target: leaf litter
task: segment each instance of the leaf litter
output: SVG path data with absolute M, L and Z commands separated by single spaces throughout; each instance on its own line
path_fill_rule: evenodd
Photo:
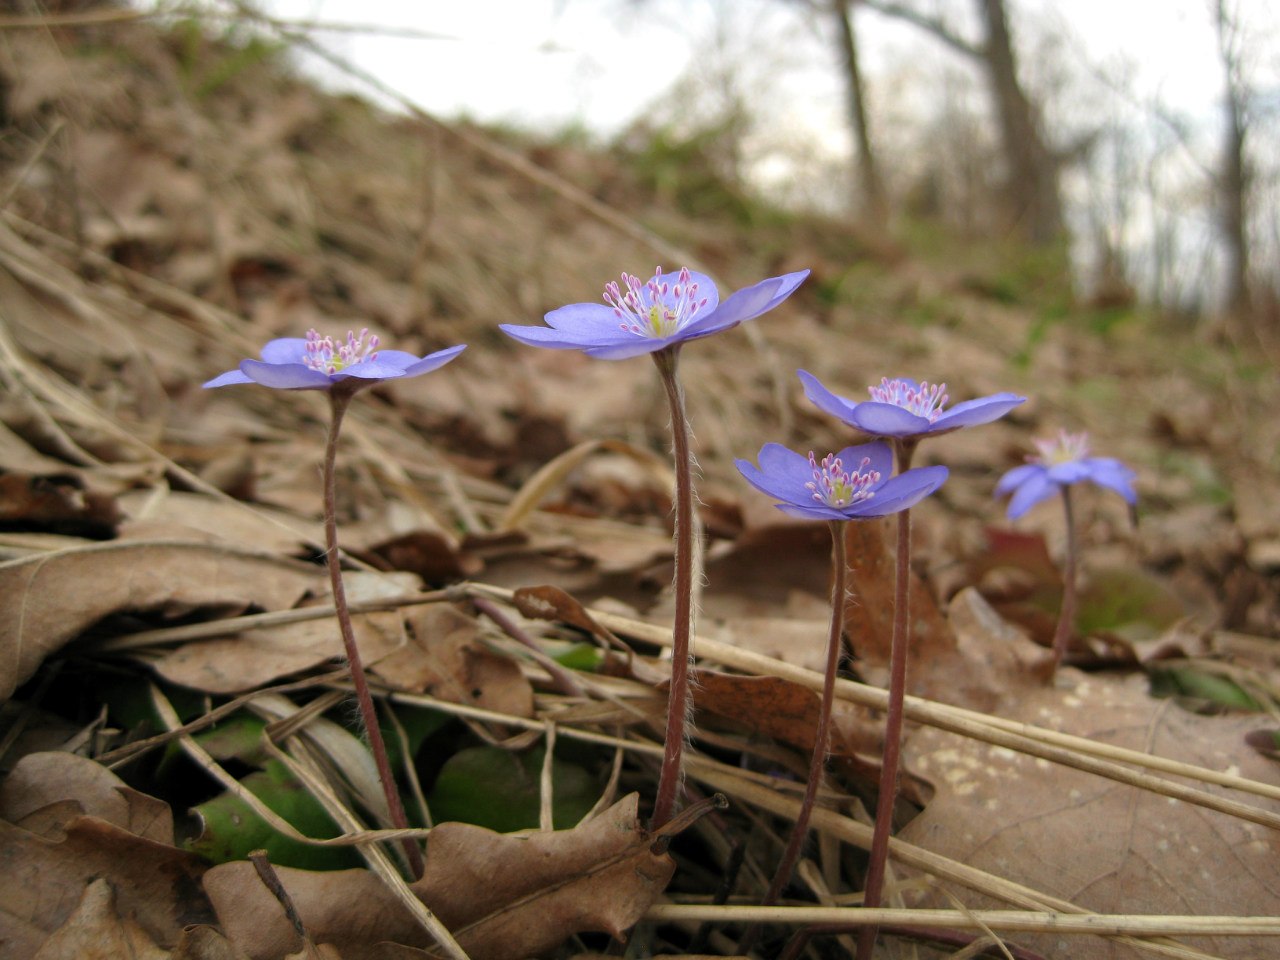
M 953 482 L 917 517 L 913 692 L 992 721 L 1016 721 L 1170 760 L 1182 778 L 1223 777 L 1203 788 L 1276 813 L 1274 758 L 1250 745 L 1274 719 L 1200 716 L 1147 694 L 1146 652 L 1177 646 L 1183 697 L 1218 689 L 1197 677 L 1225 675 L 1274 715 L 1280 522 L 1275 515 L 1274 420 L 1240 413 L 1275 407 L 1276 383 L 1233 376 L 1229 360 L 1204 350 L 1117 409 L 1090 379 L 1142 377 L 1150 364 L 1143 334 L 1120 329 L 1109 342 L 1057 325 L 1017 369 L 1004 360 L 1030 315 L 989 302 L 943 264 L 868 262 L 868 310 L 807 294 L 759 329 L 766 343 L 720 337 L 686 359 L 705 482 L 710 541 L 699 648 L 706 662 L 700 742 L 737 765 L 698 755 L 692 770 L 741 808 L 702 819 L 667 852 L 655 853 L 633 792 L 567 828 L 499 835 L 467 823 L 438 823 L 426 836 L 428 876 L 405 888 L 374 869 L 277 871 L 304 924 L 301 937 L 238 847 L 210 858 L 198 839 L 233 793 L 200 764 L 162 750 L 111 755 L 175 725 L 168 737 L 243 734 L 204 756 L 269 806 L 266 770 L 330 819 L 298 817 L 302 848 L 381 826 L 340 682 L 325 677 L 341 647 L 327 615 L 280 625 L 269 618 L 327 608 L 317 553 L 322 408 L 300 394 L 211 397 L 196 386 L 265 339 L 324 323 L 377 327 L 418 353 L 466 340 L 468 359 L 414 385 L 374 389 L 345 440 L 340 511 L 355 597 L 386 606 L 356 616 L 394 741 L 417 760 L 407 784 L 425 822 L 450 760 L 504 750 L 530 786 L 526 801 L 551 811 L 571 781 L 581 802 L 625 784 L 649 796 L 671 557 L 662 404 L 644 371 L 557 354 L 517 355 L 494 332 L 497 321 L 531 322 L 557 303 L 594 299 L 601 279 L 693 246 L 708 269 L 739 278 L 812 266 L 819 284 L 844 275 L 847 227 L 818 219 L 791 234 L 752 236 L 666 207 L 637 181 L 625 153 L 383 114 L 357 99 L 324 96 L 282 70 L 263 41 L 185 21 L 121 22 L 0 38 L 11 132 L 0 161 L 13 192 L 0 220 L 0 597 L 0 687 L 4 706 L 0 934 L 11 956 L 423 956 L 433 939 L 404 896 L 425 904 L 473 957 L 544 955 L 625 935 L 659 901 L 707 905 L 741 846 L 740 902 L 758 898 L 796 788 L 823 642 L 829 554 L 824 531 L 783 523 L 736 482 L 727 465 L 784 428 L 794 445 L 837 449 L 848 440 L 805 406 L 788 372 L 801 365 L 850 394 L 887 372 L 947 373 L 955 396 L 1019 388 L 1033 402 L 971 445 L 943 437 L 921 456 L 953 465 Z M 1248 916 L 1274 913 L 1276 834 L 1256 822 L 991 744 L 982 723 L 962 736 L 919 711 L 908 741 L 908 798 L 898 872 L 939 875 L 968 907 L 1033 903 L 1111 914 Z M 1108 667 L 1046 690 L 1034 675 L 1044 631 L 1033 601 L 1054 580 L 1063 530 L 1049 511 L 1027 518 L 1013 562 L 990 484 L 1024 453 L 1031 430 L 1071 418 L 1138 468 L 1145 515 L 1137 532 L 1105 502 L 1087 507 L 1085 588 L 1101 598 L 1077 638 L 1078 662 Z M 856 677 L 880 683 L 887 644 L 886 543 L 877 524 L 853 525 L 848 638 Z M 847 684 L 829 809 L 818 811 L 818 832 L 857 845 L 860 825 L 842 814 L 872 790 L 878 751 L 873 691 Z M 548 658 L 599 642 L 573 693 L 466 602 L 481 594 L 506 606 Z M 918 328 L 874 319 L 939 287 L 957 304 L 953 321 Z M 1139 942 L 1040 935 L 1049 954 L 1137 956 Z M 816 849 L 834 894 L 856 893 L 859 878 L 829 840 Z M 127 691 L 154 673 L 181 714 L 173 725 Z M 1259 956 L 1271 942 L 1226 936 L 1187 942 L 1215 957 Z M 667 951 L 693 945 L 679 925 L 656 924 L 632 932 Z M 237 693 L 260 708 L 212 722 L 210 710 Z M 54 753 L 22 747 L 45 725 L 61 738 Z M 464 774 L 458 811 L 493 783 Z M 731 954 L 733 922 L 703 936 Z M 222 621 L 222 636 L 161 639 Z M 248 808 L 220 813 L 224 839 Z

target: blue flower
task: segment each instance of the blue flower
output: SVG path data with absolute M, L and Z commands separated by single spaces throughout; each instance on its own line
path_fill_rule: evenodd
M 948 399 L 945 384 L 932 384 L 906 379 L 882 379 L 881 385 L 869 387 L 870 401 L 857 402 L 830 392 L 815 376 L 801 369 L 798 374 L 803 383 L 806 397 L 820 409 L 871 436 L 901 439 L 918 438 L 995 421 L 1027 399 L 1011 393 L 1001 393 L 963 402 L 948 410 L 944 409 Z
M 1008 519 L 1020 518 L 1034 505 L 1053 496 L 1066 486 L 1084 481 L 1088 481 L 1115 491 L 1131 505 L 1136 503 L 1137 496 L 1132 484 L 1135 472 L 1115 458 L 1090 457 L 1087 433 L 1070 434 L 1062 430 L 1056 440 L 1035 440 L 1039 455 L 1028 462 L 1007 472 L 998 483 L 994 493 L 998 497 L 1013 493 L 1007 509 Z
M 398 350 L 380 350 L 378 338 L 364 329 L 358 335 L 349 330 L 345 342 L 321 336 L 312 328 L 305 338 L 283 338 L 270 341 L 262 349 L 262 360 L 245 359 L 236 369 L 226 372 L 203 384 L 206 389 L 236 384 L 253 383 L 279 389 L 302 390 L 306 389 L 325 390 L 353 378 L 361 382 L 347 385 L 352 390 L 384 380 L 417 376 L 434 370 L 447 363 L 464 350 L 466 345 L 450 347 L 422 357 Z
M 942 466 L 916 468 L 892 477 L 893 453 L 887 444 L 876 442 L 846 448 L 819 461 L 811 451 L 806 457 L 778 444 L 766 444 L 758 454 L 759 467 L 741 458 L 734 463 L 750 485 L 779 501 L 776 506 L 787 515 L 807 519 L 846 520 L 881 517 L 907 509 L 938 489 L 947 478 L 949 470 Z
M 500 324 L 502 331 L 525 344 L 552 349 L 577 349 L 593 357 L 612 360 L 652 353 L 731 328 L 773 309 L 794 292 L 810 272 L 806 270 L 768 279 L 738 291 L 721 304 L 715 284 L 708 276 L 683 268 L 677 273 L 662 273 L 660 266 L 648 282 L 623 272 L 622 283 L 612 282 L 605 286 L 604 303 L 573 303 L 545 314 L 546 326 Z

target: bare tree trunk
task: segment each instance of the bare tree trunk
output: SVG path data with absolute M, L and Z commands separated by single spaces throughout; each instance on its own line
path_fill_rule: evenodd
M 1064 229 L 1061 199 L 1058 190 L 1056 160 L 1045 145 L 1036 121 L 1035 112 L 1019 82 L 1004 0 L 977 0 L 986 31 L 983 58 L 999 120 L 1003 153 L 1008 167 L 1008 197 L 1015 216 L 1029 239 L 1038 244 L 1050 243 L 1059 239 Z
M 877 158 L 873 149 L 866 109 L 865 92 L 861 71 L 851 0 L 830 0 L 831 12 L 838 28 L 838 45 L 841 62 L 844 68 L 848 117 L 856 148 L 861 217 L 871 226 L 881 228 L 887 223 L 888 207 Z
M 918 26 L 958 52 L 978 62 L 987 77 L 1000 129 L 1002 151 L 1007 168 L 1008 205 L 1023 235 L 1036 244 L 1052 244 L 1064 236 L 1065 224 L 1058 181 L 1059 160 L 1043 139 L 1033 106 L 1020 84 L 1004 0 L 977 0 L 979 14 L 985 33 L 984 41 L 976 45 L 954 30 L 941 15 L 930 14 L 900 0 L 860 0 L 870 8 Z
M 1218 179 L 1220 230 L 1226 247 L 1228 276 L 1227 310 L 1238 323 L 1248 323 L 1252 308 L 1252 293 L 1250 283 L 1250 249 L 1248 235 L 1248 218 L 1250 179 L 1245 151 L 1248 131 L 1247 97 L 1238 45 L 1239 31 L 1224 0 L 1215 0 L 1213 11 L 1220 55 L 1225 75 L 1225 96 L 1226 120 L 1221 169 Z

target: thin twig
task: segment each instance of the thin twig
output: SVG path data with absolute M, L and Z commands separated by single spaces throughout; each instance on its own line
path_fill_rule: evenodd
M 854 926 L 900 924 L 923 928 L 991 929 L 1007 932 L 1077 934 L 1144 937 L 1159 936 L 1280 936 L 1280 916 L 1231 916 L 1100 914 L 1066 914 L 1047 911 L 1015 910 L 971 910 L 871 908 L 859 907 L 815 907 L 690 904 L 655 904 L 646 911 L 646 919 L 665 922 L 686 921 L 712 921 L 726 924 L 756 922 L 796 925 L 831 923 Z

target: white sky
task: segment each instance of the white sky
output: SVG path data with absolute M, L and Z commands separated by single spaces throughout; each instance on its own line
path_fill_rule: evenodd
M 765 121 L 746 143 L 756 180 L 802 202 L 826 204 L 848 181 L 844 95 L 827 22 L 817 26 L 798 0 L 258 0 L 269 13 L 288 19 L 379 25 L 430 33 L 431 37 L 398 37 L 334 31 L 314 35 L 326 46 L 442 120 L 463 116 L 554 134 L 573 124 L 607 139 L 649 109 L 683 103 L 666 96 L 679 78 L 693 70 L 705 89 L 713 89 L 717 71 L 730 63 L 748 107 Z M 1208 173 L 1217 160 L 1223 78 L 1208 0 L 1007 0 L 1025 84 L 1038 96 L 1049 94 L 1050 139 L 1060 145 L 1110 122 L 1131 131 L 1141 156 L 1128 161 L 1161 181 L 1163 211 L 1130 211 L 1120 228 L 1124 248 L 1152 250 L 1159 215 L 1181 222 L 1179 261 L 1190 264 L 1188 287 L 1212 287 L 1203 272 L 1215 259 Z M 873 130 L 883 154 L 909 164 L 928 159 L 927 124 L 948 99 L 986 108 L 980 74 L 919 29 L 863 9 L 855 18 L 871 99 Z M 1235 0 L 1247 32 L 1249 75 L 1267 115 L 1251 136 L 1264 214 L 1253 222 L 1269 250 L 1280 244 L 1280 0 Z M 1087 208 L 1081 200 L 1135 195 L 1143 186 L 1094 168 L 1066 185 L 1078 215 Z M 962 27 L 975 27 L 974 0 L 915 0 L 922 9 L 941 10 Z M 1187 150 L 1151 109 L 1154 104 L 1183 123 L 1194 141 Z M 374 96 L 357 83 L 319 65 L 324 82 Z M 1132 269 L 1144 270 L 1137 252 Z
M 825 47 L 789 12 L 795 4 L 752 0 L 650 0 L 465 0 L 267 0 L 265 6 L 278 16 L 350 23 L 374 23 L 433 32 L 451 39 L 414 39 L 352 34 L 324 34 L 325 43 L 443 118 L 464 112 L 478 119 L 558 126 L 577 120 L 604 134 L 618 131 L 680 75 L 712 30 L 716 9 L 736 11 L 765 49 L 771 41 L 817 51 L 779 82 L 829 98 L 839 98 L 839 84 L 830 76 Z M 1042 22 L 1095 64 L 1114 67 L 1123 60 L 1131 64 L 1137 89 L 1189 114 L 1204 116 L 1213 106 L 1222 82 L 1206 0 L 1009 0 L 1015 28 L 1025 39 Z M 915 30 L 866 11 L 856 18 L 871 79 L 885 64 L 921 55 L 940 56 L 939 48 Z M 1276 24 L 1272 0 L 1243 0 L 1248 21 L 1274 37 Z M 941 6 L 962 18 L 972 11 L 971 0 L 951 0 Z M 1277 67 L 1274 49 L 1269 67 Z

